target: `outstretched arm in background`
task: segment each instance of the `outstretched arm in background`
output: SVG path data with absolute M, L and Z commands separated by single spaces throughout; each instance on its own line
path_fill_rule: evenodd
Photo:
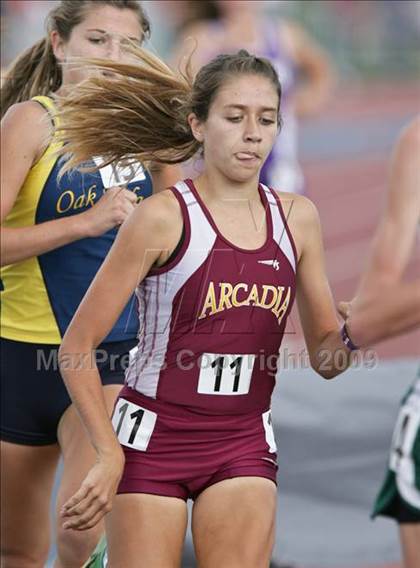
M 420 118 L 419 116 L 404 130 L 397 143 L 392 161 L 386 208 L 373 240 L 372 249 L 355 298 L 350 304 L 340 303 L 340 311 L 343 316 L 348 316 L 348 327 L 350 336 L 357 345 L 366 346 L 412 329 L 420 324 L 420 278 L 410 282 L 402 282 L 404 271 L 408 264 L 415 240 L 420 217 Z
M 299 25 L 291 22 L 283 23 L 282 21 L 280 32 L 284 37 L 283 42 L 287 49 L 302 78 L 293 97 L 295 111 L 298 117 L 311 116 L 322 110 L 331 96 L 334 83 L 334 74 L 331 61 L 326 51 Z

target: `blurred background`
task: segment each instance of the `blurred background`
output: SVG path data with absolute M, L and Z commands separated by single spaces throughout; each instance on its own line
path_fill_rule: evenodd
M 259 0 L 259 9 L 270 15 L 292 19 L 302 24 L 330 53 L 343 81 L 370 81 L 374 79 L 401 80 L 414 79 L 420 70 L 419 52 L 420 14 L 419 2 L 415 0 L 329 0 L 325 1 L 303 0 Z M 1 21 L 2 39 L 1 65 L 6 67 L 18 53 L 42 36 L 44 29 L 44 17 L 56 2 L 52 0 L 1 0 Z M 143 4 L 152 20 L 152 44 L 161 55 L 170 56 L 177 29 L 187 17 L 183 0 L 144 0 Z
M 279 496 L 278 531 L 273 562 L 312 567 L 336 567 L 399 566 L 400 556 L 396 524 L 386 519 L 369 520 L 370 510 L 384 475 L 390 439 L 400 400 L 414 378 L 419 359 L 420 335 L 418 331 L 379 345 L 374 355 L 332 383 L 325 382 L 296 361 L 295 355 L 305 351 L 297 316 L 295 312 L 289 322 L 273 406 L 273 415 L 279 452 Z M 391 149 L 401 128 L 420 110 L 420 2 L 413 0 L 378 0 L 280 1 L 258 1 L 259 18 L 298 23 L 327 55 L 334 78 L 327 102 L 311 116 L 299 121 L 299 159 L 304 177 L 304 191 L 318 206 L 323 227 L 328 272 L 335 300 L 350 299 L 354 293 L 374 229 L 382 210 Z M 43 18 L 56 2 L 41 0 L 1 0 L 1 67 L 6 68 L 16 55 L 44 35 Z M 182 50 L 182 39 L 195 17 L 193 3 L 180 0 L 143 1 L 152 22 L 152 38 L 147 46 L 174 64 Z M 407 278 L 420 274 L 420 254 L 418 245 L 407 273 Z M 185 552 L 185 567 L 193 566 L 190 540 Z M 223 4 L 242 6 L 247 3 L 229 0 Z M 218 42 L 214 42 L 213 51 L 216 55 Z

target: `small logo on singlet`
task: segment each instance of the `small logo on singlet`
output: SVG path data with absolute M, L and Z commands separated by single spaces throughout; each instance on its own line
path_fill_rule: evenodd
M 263 264 L 268 266 L 272 266 L 277 272 L 280 268 L 279 261 L 275 259 L 273 260 L 261 260 L 257 261 L 258 263 Z

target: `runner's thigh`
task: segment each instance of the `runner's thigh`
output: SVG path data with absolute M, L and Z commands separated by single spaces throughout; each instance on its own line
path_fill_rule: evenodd
M 229 568 L 268 568 L 274 541 L 276 502 L 277 496 L 276 486 L 272 480 L 260 477 L 238 477 L 219 482 L 209 487 L 201 493 L 195 502 L 193 509 L 192 527 L 194 544 L 197 558 L 200 568 L 217 568 L 221 566 L 229 566 Z

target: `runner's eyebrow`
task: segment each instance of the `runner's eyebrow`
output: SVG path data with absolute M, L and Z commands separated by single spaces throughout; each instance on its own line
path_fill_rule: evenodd
M 89 32 L 96 32 L 100 33 L 104 35 L 113 35 L 113 33 L 97 28 L 93 28 L 86 30 Z M 135 42 L 136 42 L 140 41 L 140 38 L 132 36 L 128 38 Z
M 227 104 L 223 106 L 225 107 L 223 108 L 232 108 L 236 109 L 245 110 L 250 107 L 245 105 L 237 104 Z M 261 110 L 263 112 L 277 112 L 277 108 L 271 107 L 260 107 L 259 110 Z

